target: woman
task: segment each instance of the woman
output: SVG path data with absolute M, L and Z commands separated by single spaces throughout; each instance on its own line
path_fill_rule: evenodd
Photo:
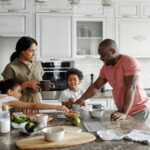
M 8 79 L 13 79 L 17 81 L 21 86 L 22 94 L 21 101 L 31 102 L 35 102 L 38 103 L 42 102 L 42 98 L 40 93 L 39 90 L 39 81 L 42 80 L 43 72 L 43 70 L 40 62 L 35 61 L 35 55 L 37 47 L 37 43 L 36 40 L 30 37 L 21 37 L 18 41 L 16 45 L 16 51 L 11 55 L 10 60 L 11 62 L 7 65 L 2 74 L 5 80 Z
M 63 106 L 53 105 L 42 104 L 34 103 L 22 102 L 18 100 L 20 99 L 22 94 L 21 93 L 21 87 L 17 82 L 12 79 L 7 79 L 9 80 L 1 81 L 0 82 L 0 92 L 1 90 L 0 99 L 0 104 L 5 105 L 7 105 L 12 107 L 28 109 L 34 110 L 37 109 L 43 110 L 41 109 L 54 109 L 67 112 L 68 110 L 67 108 Z

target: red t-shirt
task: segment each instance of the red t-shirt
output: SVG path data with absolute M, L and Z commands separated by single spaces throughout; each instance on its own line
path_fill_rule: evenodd
M 99 78 L 105 78 L 110 85 L 112 86 L 113 90 L 112 90 L 115 103 L 118 109 L 121 110 L 123 107 L 124 99 L 125 85 L 124 81 L 124 77 L 131 75 L 140 75 L 140 66 L 136 59 L 126 55 L 120 55 L 122 56 L 118 62 L 115 66 L 107 66 L 103 65 L 103 66 L 101 69 Z M 129 115 L 132 115 L 142 111 L 146 109 L 150 104 L 148 100 L 148 98 L 140 82 L 140 78 L 139 80 L 136 87 L 134 102 L 132 106 L 130 112 L 129 110 Z

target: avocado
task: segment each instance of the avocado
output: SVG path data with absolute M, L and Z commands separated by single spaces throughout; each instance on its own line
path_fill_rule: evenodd
M 74 126 L 79 126 L 80 124 L 80 118 L 79 117 L 75 117 L 71 119 L 71 124 Z
M 32 122 L 28 122 L 25 126 L 26 131 L 31 133 L 34 132 L 34 131 L 36 127 L 36 123 Z

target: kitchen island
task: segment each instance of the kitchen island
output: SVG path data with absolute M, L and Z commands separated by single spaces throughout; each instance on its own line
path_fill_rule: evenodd
M 70 150 L 111 150 L 128 150 L 132 149 L 141 150 L 149 150 L 150 148 L 150 146 L 141 144 L 142 143 L 133 142 L 125 140 L 115 141 L 102 141 L 98 136 L 95 141 L 77 146 L 68 147 L 62 148 L 55 148 L 55 150 L 57 149 Z M 110 119 L 110 111 L 106 111 L 104 114 L 104 116 L 101 120 L 97 119 L 88 119 L 88 121 L 97 121 L 108 130 L 112 129 L 113 130 L 117 130 L 123 133 L 128 133 L 128 132 L 133 130 L 134 129 L 138 129 L 146 131 L 150 131 L 150 128 L 147 127 L 143 124 L 135 120 L 134 118 L 130 117 L 128 119 L 116 122 L 111 122 Z M 18 130 L 14 129 L 12 129 L 11 133 L 5 134 L 1 134 L 0 137 L 0 149 L 5 150 L 16 150 L 18 149 L 15 144 L 16 141 L 22 139 L 29 137 L 20 133 Z M 65 120 L 67 119 L 58 119 L 56 116 L 56 114 L 52 114 L 54 115 L 54 119 L 53 120 L 49 122 L 49 126 L 64 125 L 70 125 L 70 123 Z M 81 123 L 82 132 L 83 131 L 85 131 L 85 129 Z

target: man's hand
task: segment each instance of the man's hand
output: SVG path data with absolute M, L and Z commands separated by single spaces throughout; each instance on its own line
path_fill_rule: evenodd
M 112 113 L 111 116 L 111 120 L 113 121 L 117 121 L 121 120 L 126 119 L 127 115 L 121 112 L 117 111 L 116 111 Z
M 80 104 L 80 106 L 84 106 L 85 104 L 83 100 L 79 99 L 74 103 L 76 104 Z

